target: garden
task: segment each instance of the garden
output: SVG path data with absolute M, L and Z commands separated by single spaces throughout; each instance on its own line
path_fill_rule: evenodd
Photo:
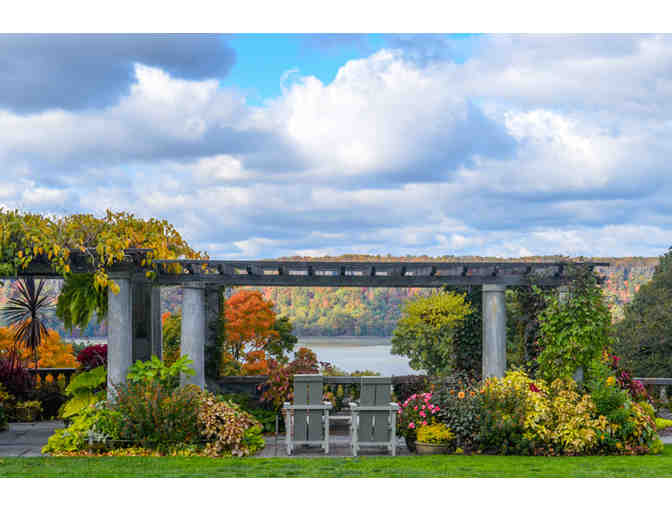
M 284 424 L 277 420 L 283 403 L 292 400 L 293 375 L 319 373 L 330 376 L 376 375 L 370 371 L 349 374 L 319 359 L 308 348 L 295 349 L 297 340 L 289 320 L 275 315 L 272 303 L 256 290 L 242 290 L 227 299 L 217 324 L 217 341 L 208 354 L 207 372 L 212 381 L 232 376 L 255 376 L 262 379 L 253 392 L 209 391 L 179 382 L 193 372 L 190 359 L 180 353 L 181 313 L 163 314 L 163 357 L 134 363 L 122 384 L 107 387 L 107 353 L 105 345 L 75 346 L 65 343 L 47 324 L 46 314 L 50 307 L 69 329 L 105 318 L 108 268 L 125 248 L 155 248 L 160 256 L 196 256 L 169 224 L 108 213 L 104 220 L 78 217 L 54 221 L 28 217 L 36 225 L 30 237 L 17 227 L 16 217 L 0 211 L 4 276 L 14 276 L 33 259 L 46 260 L 63 272 L 65 283 L 58 297 L 50 295 L 43 282 L 27 276 L 13 280 L 14 294 L 2 312 L 8 327 L 0 328 L 0 431 L 10 421 L 62 419 L 65 425 L 51 436 L 42 452 L 52 458 L 43 466 L 77 466 L 75 456 L 96 462 L 113 457 L 163 457 L 175 467 L 183 464 L 167 458 L 195 457 L 191 465 L 216 471 L 207 458 L 250 457 L 263 450 L 266 440 Z M 392 353 L 409 357 L 411 366 L 427 374 L 395 379 L 392 398 L 398 403 L 397 432 L 418 460 L 386 459 L 388 468 L 373 458 L 347 463 L 333 459 L 297 459 L 274 463 L 240 464 L 240 475 L 250 474 L 244 466 L 281 466 L 288 477 L 292 472 L 316 475 L 323 465 L 333 473 L 388 474 L 414 466 L 440 476 L 460 476 L 459 467 L 496 466 L 517 477 L 515 465 L 537 466 L 543 474 L 546 465 L 501 461 L 491 457 L 595 457 L 598 467 L 623 465 L 604 457 L 658 455 L 652 466 L 670 466 L 670 448 L 663 445 L 659 434 L 670 432 L 672 423 L 661 416 L 671 405 L 646 390 L 621 363 L 614 350 L 615 340 L 610 314 L 594 273 L 570 265 L 567 270 L 572 276 L 568 300 L 560 299 L 554 289 L 539 288 L 531 278 L 529 285 L 506 292 L 511 302 L 507 325 L 509 371 L 501 378 L 481 378 L 481 292 L 473 288 L 446 289 L 406 302 L 392 340 Z M 333 384 L 325 386 L 323 396 L 339 412 L 358 399 L 358 386 Z M 93 275 L 71 274 L 64 251 L 76 251 L 103 261 Z M 40 376 L 37 369 L 71 368 L 72 378 Z M 1 460 L 0 472 L 11 473 L 29 460 Z M 443 459 L 430 466 L 419 454 L 451 454 Z M 561 470 L 577 464 L 564 460 L 552 465 Z M 59 232 L 72 233 L 62 240 Z

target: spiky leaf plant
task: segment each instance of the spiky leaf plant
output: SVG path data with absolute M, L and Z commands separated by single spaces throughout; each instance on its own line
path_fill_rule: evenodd
M 38 351 L 42 341 L 48 334 L 45 324 L 45 314 L 53 308 L 54 298 L 45 287 L 46 280 L 41 280 L 36 284 L 34 277 L 26 277 L 15 281 L 14 286 L 18 294 L 8 300 L 8 304 L 3 307 L 2 314 L 4 319 L 14 330 L 14 340 L 17 345 L 23 345 L 32 351 L 36 369 L 38 366 Z

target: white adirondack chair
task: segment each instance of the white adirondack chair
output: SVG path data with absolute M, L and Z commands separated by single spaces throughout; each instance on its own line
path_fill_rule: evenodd
M 294 403 L 284 402 L 283 409 L 285 421 L 287 454 L 291 455 L 297 445 L 318 445 L 322 447 L 326 455 L 329 453 L 329 412 L 332 407 L 332 403 L 322 401 L 323 381 L 323 375 L 303 374 L 294 375 Z
M 350 403 L 352 418 L 351 424 L 352 446 L 353 456 L 358 456 L 360 446 L 385 446 L 392 455 L 396 455 L 396 419 L 399 407 L 397 403 L 391 402 L 392 390 L 392 384 L 391 377 L 363 376 L 361 382 L 360 403 Z

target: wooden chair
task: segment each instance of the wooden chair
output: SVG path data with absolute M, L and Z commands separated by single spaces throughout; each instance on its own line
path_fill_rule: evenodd
M 392 386 L 391 377 L 363 376 L 361 382 L 360 403 L 350 403 L 352 415 L 351 427 L 353 456 L 357 456 L 360 446 L 385 446 L 392 455 L 396 455 L 396 419 L 399 407 L 397 403 L 391 402 Z
M 283 408 L 286 430 L 286 440 L 287 454 L 291 455 L 297 445 L 320 445 L 327 455 L 329 451 L 329 412 L 332 407 L 331 402 L 322 402 L 323 380 L 323 375 L 302 374 L 294 376 L 294 404 L 285 401 Z

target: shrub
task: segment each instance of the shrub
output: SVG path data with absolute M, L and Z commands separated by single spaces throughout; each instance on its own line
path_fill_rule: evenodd
M 119 433 L 119 439 L 130 445 L 155 447 L 162 451 L 177 445 L 197 442 L 199 437 L 198 413 L 200 405 L 201 391 L 198 387 L 191 385 L 169 390 L 158 378 L 153 380 L 134 382 L 128 379 L 127 383 L 116 386 L 116 397 L 109 407 L 118 421 L 115 426 Z
M 238 405 L 243 410 L 251 415 L 262 425 L 264 433 L 274 433 L 276 425 L 276 418 L 278 414 L 275 410 L 266 408 L 263 404 L 250 398 L 248 394 L 234 393 L 226 394 L 217 395 L 217 400 L 230 402 Z M 278 420 L 279 429 L 284 428 L 284 420 Z
M 1 408 L 5 420 L 8 421 L 10 417 L 13 413 L 14 406 L 16 402 L 16 398 L 11 394 L 5 390 L 4 386 L 0 383 L 0 410 Z
M 404 402 L 412 395 L 427 392 L 430 388 L 430 382 L 428 376 L 424 375 L 412 375 L 401 378 L 394 378 L 393 391 L 396 398 L 397 402 Z
M 82 369 L 88 371 L 100 366 L 107 366 L 107 344 L 101 344 L 99 345 L 91 345 L 83 349 L 77 356 L 77 360 L 81 365 Z
M 656 438 L 655 415 L 653 408 L 647 401 L 636 403 L 632 401 L 632 392 L 622 386 L 621 382 L 614 373 L 613 363 L 609 365 L 601 362 L 594 362 L 588 371 L 589 379 L 587 385 L 590 391 L 598 414 L 605 417 L 608 423 L 607 429 L 600 433 L 600 449 L 606 453 L 645 453 L 650 450 Z M 636 395 L 643 395 L 636 391 Z
M 672 427 L 672 420 L 661 418 L 655 418 L 656 429 L 658 430 L 662 430 L 667 428 Z
M 26 422 L 30 422 L 37 421 L 42 411 L 42 407 L 40 401 L 24 401 L 16 404 L 14 412 L 15 416 L 18 421 Z
M 106 398 L 106 390 L 107 374 L 105 366 L 99 366 L 88 371 L 82 372 L 73 377 L 66 389 L 65 392 L 70 398 L 62 407 L 60 413 L 62 417 L 67 419 L 79 414 L 85 409 L 96 403 L 101 401 Z
M 235 404 L 217 399 L 211 394 L 204 394 L 198 414 L 198 422 L 202 436 L 207 442 L 203 452 L 210 456 L 232 455 L 237 456 L 251 455 L 264 446 L 264 441 L 261 435 L 262 427 L 251 415 L 243 411 Z
M 543 381 L 529 379 L 523 371 L 511 371 L 502 379 L 488 379 L 483 389 L 484 417 L 481 433 L 481 444 L 484 449 L 507 454 L 584 454 L 593 452 L 598 448 L 599 438 L 607 429 L 607 418 L 597 416 L 595 404 L 589 395 L 579 395 L 576 384 L 571 378 L 557 379 L 547 386 Z
M 482 417 L 482 401 L 477 380 L 468 378 L 465 374 L 457 374 L 436 382 L 431 402 L 439 409 L 436 414 L 436 419 L 442 423 L 446 424 L 456 436 L 456 442 L 461 449 L 472 450 L 477 449 Z
M 66 428 L 56 429 L 53 435 L 49 437 L 47 444 L 42 448 L 42 453 L 56 455 L 71 452 L 86 450 L 88 447 L 90 434 L 92 438 L 101 439 L 101 433 L 97 433 L 97 424 L 103 420 L 110 412 L 104 406 L 104 402 L 93 406 L 84 409 L 77 415 L 73 419 L 70 425 Z M 103 436 L 102 438 L 106 438 L 110 436 Z
M 633 379 L 631 373 L 624 369 L 619 367 L 620 358 L 614 355 L 609 355 L 608 358 L 610 363 L 610 367 L 618 381 L 620 387 L 628 391 L 634 401 L 642 401 L 646 400 L 650 402 L 650 398 L 645 388 L 641 382 Z
M 29 398 L 40 402 L 42 409 L 41 419 L 56 419 L 59 415 L 59 411 L 67 401 L 67 397 L 64 395 L 56 381 L 49 383 L 44 383 L 30 392 L 29 393 Z
M 127 375 L 127 380 L 132 383 L 150 383 L 156 381 L 166 389 L 172 389 L 177 388 L 180 383 L 180 374 L 195 375 L 194 369 L 188 366 L 193 363 L 186 355 L 179 358 L 170 365 L 153 355 L 148 362 L 136 361 L 129 369 Z
M 300 347 L 294 354 L 294 360 L 287 365 L 283 365 L 272 359 L 269 362 L 269 377 L 264 391 L 261 398 L 262 402 L 268 402 L 272 404 L 278 410 L 286 401 L 290 401 L 293 397 L 292 379 L 295 374 L 313 374 L 318 373 L 319 365 L 317 357 L 313 351 L 304 347 Z
M 593 453 L 599 445 L 602 436 L 608 429 L 608 423 L 603 415 L 598 416 L 596 405 L 589 394 L 581 395 L 577 392 L 577 385 L 572 378 L 556 379 L 550 386 L 549 400 L 551 415 L 548 427 L 550 441 L 556 453 L 562 453 L 571 455 Z
M 430 425 L 422 426 L 418 429 L 417 436 L 417 440 L 424 443 L 445 445 L 451 443 L 455 437 L 455 436 L 448 426 L 442 423 L 437 423 Z
M 5 387 L 8 392 L 18 399 L 25 398 L 33 386 L 33 379 L 27 369 L 17 362 L 9 359 L 0 359 L 0 383 Z
M 521 371 L 513 371 L 507 373 L 505 378 L 490 378 L 485 381 L 482 394 L 483 407 L 482 412 L 482 424 L 479 436 L 480 445 L 483 450 L 509 454 L 529 454 L 534 452 L 535 446 L 535 432 L 546 432 L 538 430 L 547 419 L 548 407 L 541 389 Z
M 4 431 L 7 427 L 8 421 L 8 417 L 2 404 L 0 404 L 0 431 Z

